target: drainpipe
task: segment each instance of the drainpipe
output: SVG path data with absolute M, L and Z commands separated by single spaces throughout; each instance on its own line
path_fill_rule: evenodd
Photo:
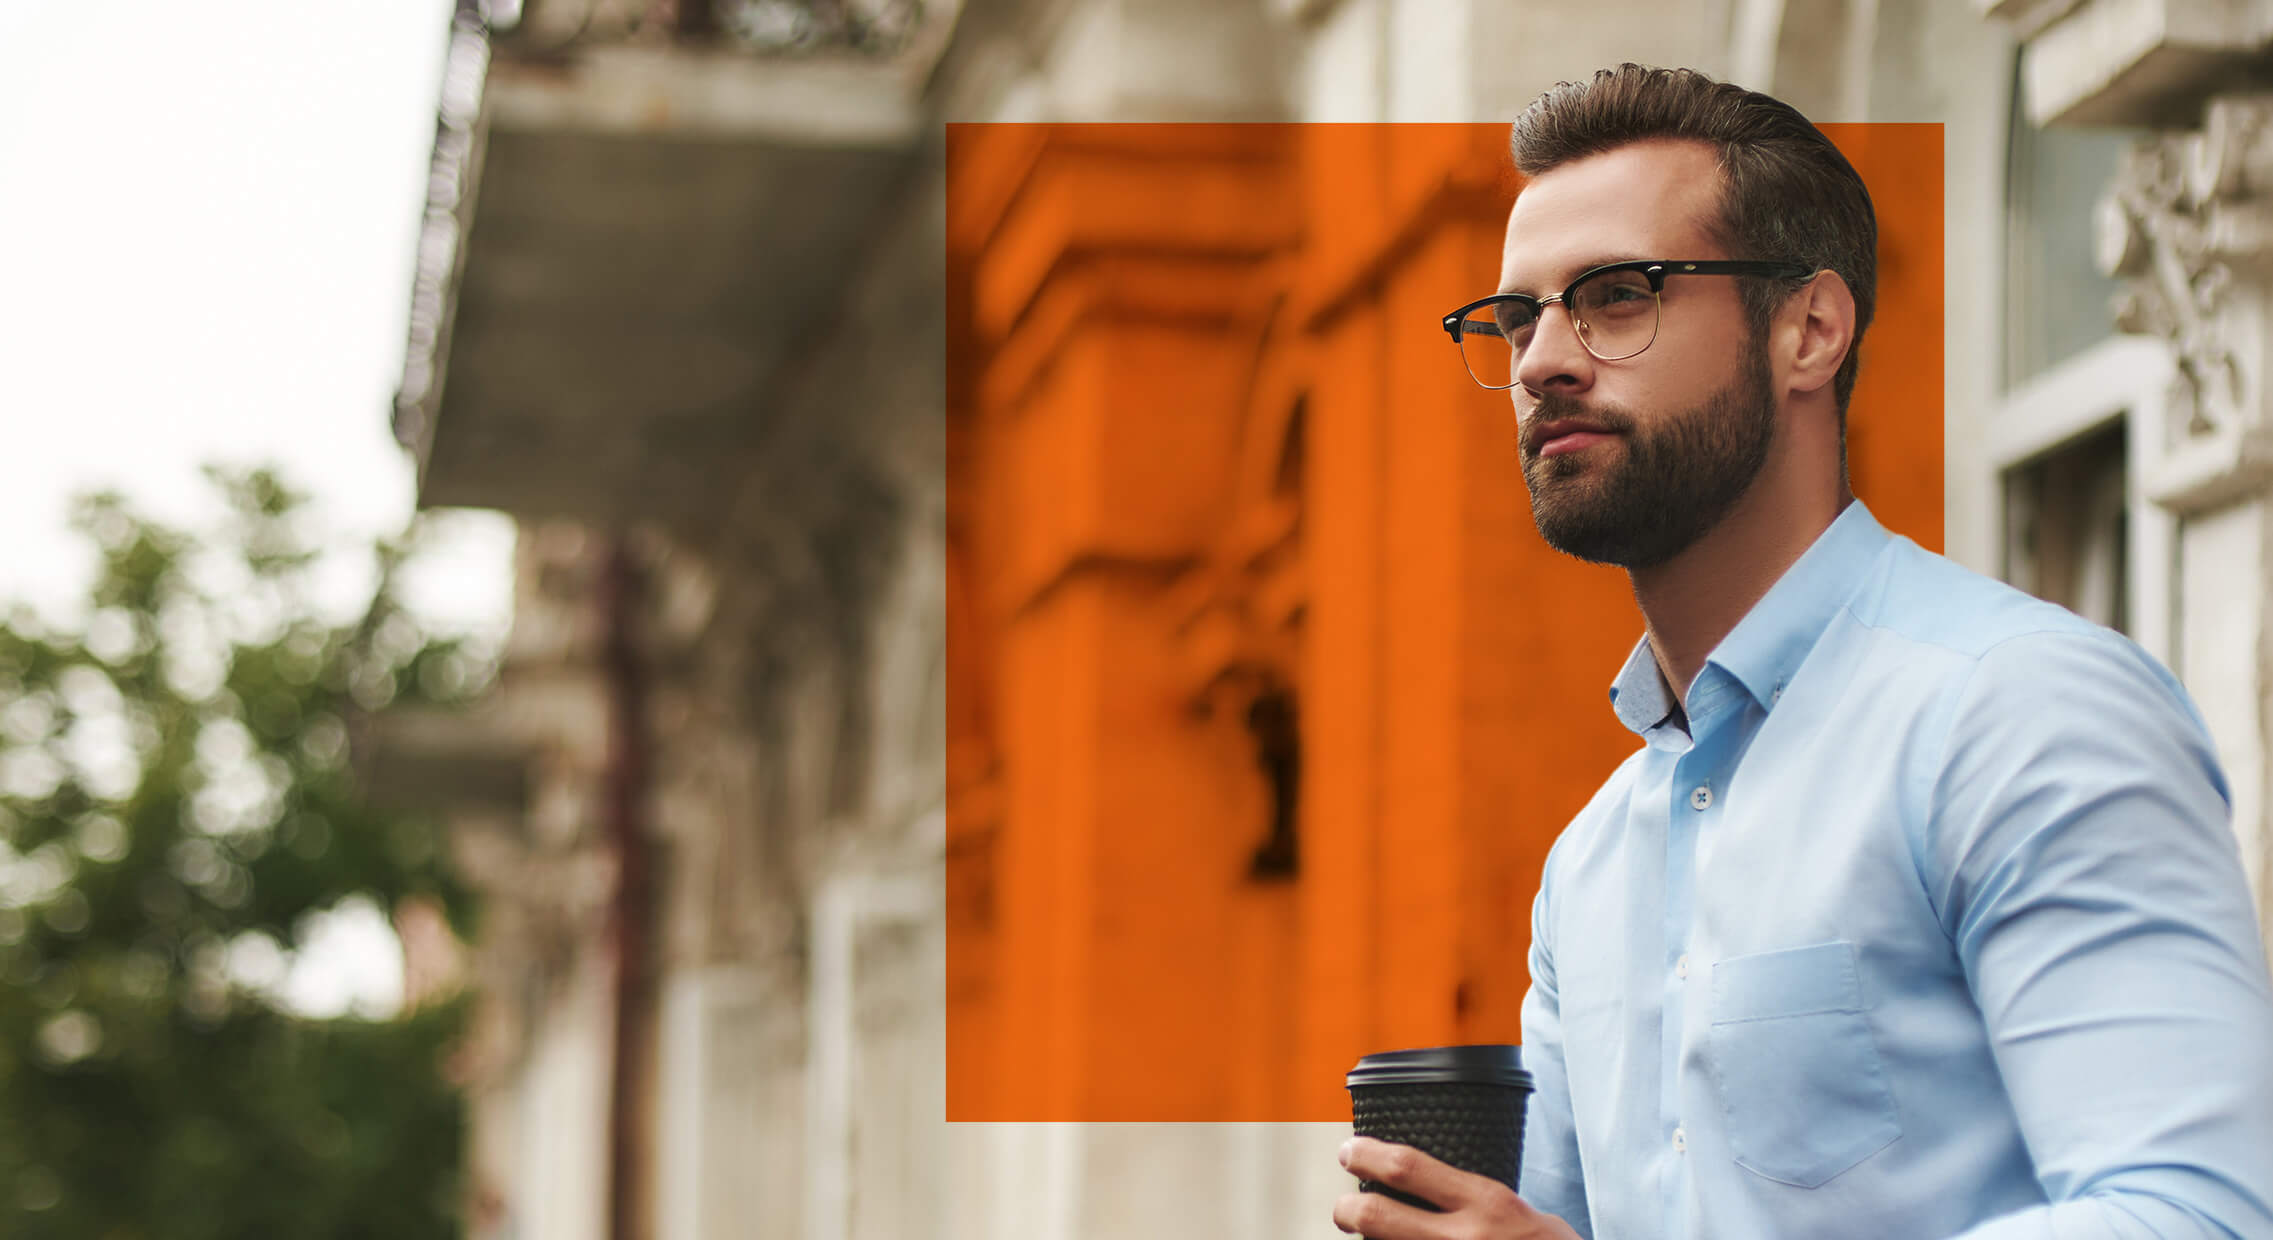
M 646 677 L 637 646 L 636 615 L 644 583 L 626 539 L 618 535 L 607 543 L 599 590 L 603 639 L 602 662 L 608 718 L 604 813 L 605 829 L 617 864 L 611 923 L 615 960 L 613 1058 L 609 1098 L 608 1235 L 611 1240 L 646 1240 L 651 1216 L 649 1137 L 652 1131 L 649 1077 L 655 1031 L 656 987 L 653 939 L 653 857 L 644 817 L 650 771 L 645 722 Z

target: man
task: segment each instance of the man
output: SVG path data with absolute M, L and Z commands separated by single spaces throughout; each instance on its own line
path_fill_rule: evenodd
M 1696 75 L 1627 66 L 1546 93 L 1514 124 L 1512 146 L 1527 183 L 1509 218 L 1499 294 L 1447 318 L 1478 381 L 1510 389 L 1534 517 L 1551 544 L 1628 571 L 1647 631 L 1612 688 L 1613 709 L 1644 745 L 1617 769 L 1552 848 L 1535 903 L 1523 1056 L 1535 1079 L 1520 1195 L 1395 1145 L 1352 1140 L 1345 1167 L 1447 1207 L 1435 1215 L 1372 1193 L 1341 1198 L 1336 1224 L 1379 1240 L 1589 1238 L 2273 1237 L 2273 997 L 2209 736 L 2176 680 L 2124 638 L 1956 566 L 1884 531 L 1846 487 L 1842 421 L 1874 295 L 1875 225 L 1864 185 L 1832 145 L 1786 104 Z

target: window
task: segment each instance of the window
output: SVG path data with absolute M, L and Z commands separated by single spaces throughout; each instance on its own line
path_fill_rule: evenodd
M 2122 632 L 2129 629 L 2129 536 L 2126 497 L 2127 456 L 2124 419 L 2119 415 L 2115 421 L 2007 469 L 2004 475 L 2004 524 L 2003 577 L 2018 587 Z
M 2094 207 L 2113 180 L 2121 154 L 2134 138 L 2125 130 L 2037 129 L 2027 121 L 2016 55 L 2008 136 L 2005 284 L 2003 302 L 2005 330 L 2004 387 L 2014 389 L 2107 337 L 2111 332 L 2111 303 L 2119 284 L 2101 274 L 2094 260 Z

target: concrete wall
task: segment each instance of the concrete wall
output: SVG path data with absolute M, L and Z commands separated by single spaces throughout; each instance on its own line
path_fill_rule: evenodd
M 921 166 L 813 334 L 741 456 L 704 465 L 736 482 L 715 524 L 648 523 L 626 534 L 643 579 L 637 617 L 652 781 L 642 807 L 656 848 L 654 1060 L 647 1164 L 656 1238 L 920 1237 L 942 1233 L 946 1130 L 941 1126 L 940 821 L 945 712 L 939 168 Z M 599 573 L 612 530 L 559 519 L 524 525 L 516 628 L 488 719 L 533 743 L 528 815 L 488 825 L 461 814 L 460 846 L 491 902 L 476 967 L 486 994 L 475 1087 L 476 1171 L 493 1201 L 477 1210 L 477 1236 L 602 1237 L 605 1228 L 608 1076 L 615 1018 L 607 894 L 614 875 L 602 824 L 607 688 L 600 670 Z
M 945 706 L 939 288 L 940 223 L 935 163 L 919 172 L 859 269 L 847 273 L 843 304 L 822 324 L 768 421 L 779 429 L 734 466 L 743 481 L 719 529 L 675 531 L 666 561 L 699 582 L 700 607 L 661 717 L 682 722 L 659 741 L 659 797 L 675 849 L 667 973 L 680 996 L 683 1063 L 666 1037 L 664 1142 L 700 1159 L 696 1176 L 665 1156 L 681 1182 L 664 1194 L 668 1237 L 920 1237 L 937 1233 L 945 1132 L 940 1126 L 939 821 Z
M 941 175 L 937 151 L 890 193 L 896 206 L 844 283 L 833 324 L 809 337 L 742 454 L 714 463 L 740 479 L 716 520 L 642 531 L 656 667 L 654 827 L 665 848 L 655 1148 L 658 1237 L 1099 1239 L 1164 1236 L 1316 1237 L 1346 1179 L 1330 1162 L 1341 1125 L 941 1125 L 940 968 L 941 817 L 947 729 Z M 1133 0 L 972 1 L 932 94 L 950 120 L 1132 119 L 1503 120 L 1552 81 L 1623 59 L 1689 64 L 1789 96 L 1820 120 L 1940 121 L 1945 147 L 1945 505 L 1949 554 L 1987 572 L 2001 562 L 2002 472 L 2024 445 L 2057 436 L 2064 399 L 2005 388 L 2000 287 L 2011 228 L 2004 191 L 2015 38 L 1974 0 L 1663 0 L 1591 8 L 1458 0 L 1282 0 L 1156 5 Z M 591 784 L 596 694 L 583 619 L 594 530 L 578 551 L 531 529 L 509 695 L 550 739 L 527 824 L 488 834 L 498 884 L 526 883 L 483 977 L 502 993 L 531 971 L 541 984 L 500 1001 L 477 1118 L 477 1161 L 501 1187 L 523 1236 L 598 1235 L 597 1173 L 608 1010 L 593 999 L 598 942 L 565 929 L 594 916 Z M 2146 539 L 2141 596 L 2170 619 L 2149 642 L 2189 676 L 2235 776 L 2252 875 L 2263 885 L 2265 508 L 2256 501 L 2193 510 L 2182 530 L 2138 504 Z M 2135 353 L 2117 353 L 2110 382 L 2160 390 Z M 2177 576 L 2175 560 L 2226 568 Z

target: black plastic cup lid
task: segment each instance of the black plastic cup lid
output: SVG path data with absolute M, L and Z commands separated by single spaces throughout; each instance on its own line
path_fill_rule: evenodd
M 1532 1075 L 1521 1067 L 1520 1046 L 1510 1044 L 1482 1044 L 1409 1049 L 1365 1055 L 1347 1075 L 1347 1088 L 1381 1085 L 1453 1083 L 1493 1084 L 1526 1089 L 1534 1088 Z

